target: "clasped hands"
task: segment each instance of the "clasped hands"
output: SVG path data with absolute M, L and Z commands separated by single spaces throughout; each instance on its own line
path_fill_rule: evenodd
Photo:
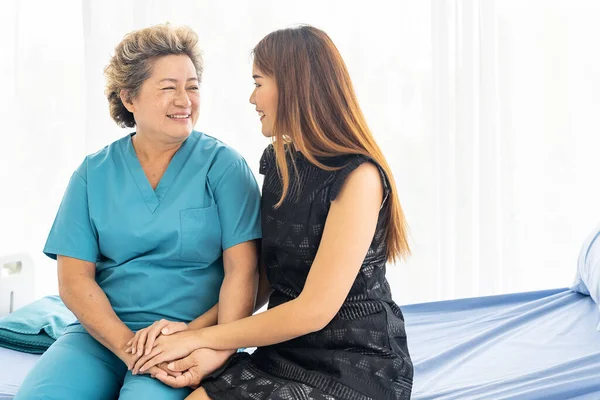
M 222 366 L 235 351 L 231 350 L 215 350 L 199 346 L 196 331 L 189 330 L 187 324 L 180 322 L 173 322 L 166 320 L 159 320 L 150 326 L 136 332 L 133 338 L 127 343 L 125 352 L 129 355 L 130 362 L 127 367 L 132 370 L 133 374 L 148 374 L 167 385 L 175 388 L 188 387 L 196 388 L 206 376 Z

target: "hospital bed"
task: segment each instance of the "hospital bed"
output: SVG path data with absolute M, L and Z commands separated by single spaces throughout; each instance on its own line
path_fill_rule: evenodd
M 33 354 L 23 353 L 0 347 L 0 400 L 9 400 L 13 398 L 24 378 L 34 365 L 40 356 Z
M 593 295 L 585 295 L 567 288 L 523 293 L 406 305 L 401 307 L 405 317 L 409 348 L 415 369 L 412 399 L 473 400 L 534 399 L 555 400 L 575 399 L 584 400 L 600 400 L 600 333 L 597 327 L 600 315 L 595 299 L 599 299 L 600 286 L 594 287 L 600 270 L 600 238 L 591 252 L 595 240 L 592 236 L 583 247 L 579 259 L 578 274 L 592 280 L 587 285 Z M 40 356 L 0 348 L 0 400 L 12 399 L 24 378 Z M 4 298 L 9 285 L 5 275 L 4 286 L 0 286 Z M 14 289 L 22 285 L 14 279 L 9 286 Z M 599 267 L 592 270 L 583 268 L 592 264 Z M 581 284 L 572 286 L 582 292 Z M 14 266 L 15 256 L 8 261 Z
M 408 305 L 402 307 L 405 316 L 410 349 L 415 367 L 413 399 L 474 399 L 498 400 L 505 399 L 548 400 L 583 399 L 600 400 L 600 333 L 595 329 L 598 322 L 598 309 L 591 298 L 567 289 L 543 291 Z M 0 400 L 11 399 L 28 371 L 39 356 L 17 352 L 0 348 Z
M 596 328 L 599 315 L 597 306 L 591 297 L 565 289 L 542 291 L 411 305 L 402 307 L 405 317 L 409 347 L 415 368 L 412 399 L 470 399 L 493 400 L 512 399 L 533 400 L 600 399 L 600 333 Z

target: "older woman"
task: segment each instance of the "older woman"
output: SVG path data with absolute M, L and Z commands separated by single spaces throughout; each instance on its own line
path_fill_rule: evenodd
M 51 230 L 44 251 L 50 257 L 57 259 L 60 294 L 65 304 L 79 319 L 45 354 L 26 379 L 15 399 L 138 399 L 143 398 L 180 399 L 189 394 L 189 389 L 173 389 L 146 375 L 134 375 L 129 370 L 142 353 L 141 349 L 128 349 L 136 331 L 153 336 L 164 326 L 196 329 L 222 322 L 230 322 L 249 315 L 253 312 L 257 281 L 257 239 L 261 237 L 259 212 L 260 198 L 258 186 L 244 159 L 236 152 L 215 138 L 193 130 L 199 111 L 199 85 L 202 69 L 196 34 L 189 29 L 161 25 L 129 33 L 118 46 L 106 70 L 107 90 L 111 116 L 122 127 L 135 127 L 135 131 L 86 158 L 73 174 Z M 213 352 L 218 364 L 228 358 L 231 352 Z

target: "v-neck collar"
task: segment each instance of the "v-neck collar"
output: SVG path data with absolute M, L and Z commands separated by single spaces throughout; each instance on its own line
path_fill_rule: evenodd
M 198 140 L 198 134 L 192 131 L 173 156 L 168 166 L 155 189 L 153 189 L 145 174 L 134 148 L 132 141 L 133 133 L 127 136 L 122 139 L 122 148 L 124 157 L 134 180 L 150 212 L 154 213 L 167 193 L 189 157 L 196 141 Z

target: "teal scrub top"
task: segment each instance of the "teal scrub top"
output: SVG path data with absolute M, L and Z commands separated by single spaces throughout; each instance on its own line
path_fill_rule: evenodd
M 157 187 L 153 190 L 145 175 L 132 144 L 132 133 L 85 159 L 72 176 L 45 245 L 44 253 L 54 259 L 61 255 L 96 263 L 96 281 L 103 290 L 119 318 L 134 331 L 161 319 L 190 322 L 216 304 L 224 275 L 222 254 L 224 250 L 243 242 L 260 238 L 260 192 L 253 174 L 242 156 L 220 141 L 205 134 L 193 131 L 176 152 Z M 67 331 L 85 331 L 77 322 Z

